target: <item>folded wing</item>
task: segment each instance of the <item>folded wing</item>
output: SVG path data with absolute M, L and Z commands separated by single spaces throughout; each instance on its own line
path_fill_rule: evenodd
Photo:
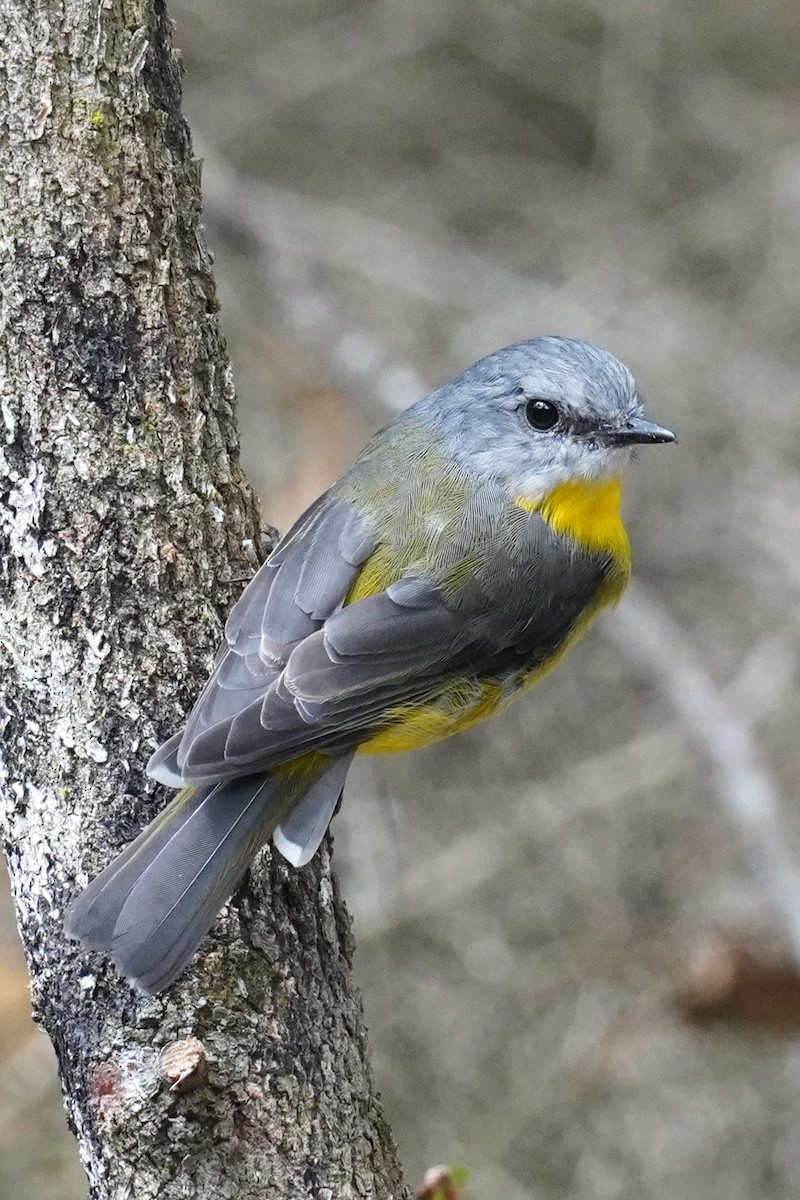
M 520 561 L 518 529 L 512 546 L 496 535 L 484 542 L 478 567 L 472 569 L 470 588 L 461 590 L 457 606 L 447 602 L 432 558 L 432 581 L 408 575 L 386 581 L 381 590 L 345 606 L 346 598 L 375 548 L 353 508 L 343 499 L 327 499 L 308 511 L 249 585 L 227 624 L 225 648 L 184 730 L 151 759 L 153 774 L 187 782 L 230 777 L 267 769 L 311 751 L 345 754 L 384 726 L 388 710 L 410 702 L 429 703 L 454 675 L 498 678 L 544 660 L 569 631 L 603 576 L 603 562 L 588 555 L 584 563 L 534 514 L 525 517 L 526 553 Z M 558 606 L 551 605 L 552 589 L 543 585 L 557 567 L 560 556 L 572 587 L 560 589 Z

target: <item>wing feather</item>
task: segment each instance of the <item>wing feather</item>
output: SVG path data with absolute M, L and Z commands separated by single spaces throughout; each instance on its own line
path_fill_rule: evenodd
M 453 570 L 461 565 L 450 544 L 431 554 L 431 579 L 411 574 L 389 581 L 384 589 L 343 606 L 363 568 L 369 573 L 379 558 L 352 507 L 340 497 L 312 509 L 274 553 L 271 578 L 264 567 L 249 586 L 228 626 L 228 646 L 188 722 L 175 761 L 185 780 L 219 778 L 265 769 L 311 750 L 346 753 L 386 725 L 387 711 L 408 703 L 430 703 L 447 682 L 460 674 L 472 681 L 503 677 L 545 660 L 568 633 L 603 579 L 607 564 L 602 556 L 576 555 L 573 543 L 551 531 L 537 515 L 516 511 L 502 526 L 497 522 L 482 537 L 473 529 L 459 554 L 470 556 L 468 585 L 452 589 Z
M 326 494 L 313 504 L 291 528 L 249 584 L 228 617 L 225 640 L 212 673 L 194 707 L 167 771 L 158 752 L 152 758 L 153 769 L 171 777 L 186 772 L 187 750 L 199 738 L 206 738 L 208 747 L 216 746 L 220 762 L 212 756 L 212 775 L 231 774 L 223 764 L 228 725 L 239 720 L 231 745 L 234 749 L 241 731 L 250 726 L 245 715 L 254 703 L 258 709 L 264 695 L 279 676 L 294 649 L 321 628 L 325 620 L 340 607 L 373 546 L 355 510 L 346 500 Z

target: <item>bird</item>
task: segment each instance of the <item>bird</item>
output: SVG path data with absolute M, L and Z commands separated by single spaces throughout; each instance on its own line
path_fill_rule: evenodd
M 617 603 L 628 582 L 632 552 L 620 512 L 621 476 L 637 445 L 677 441 L 672 431 L 647 419 L 633 376 L 612 353 L 583 340 L 542 335 L 489 354 L 412 406 L 370 439 L 349 470 L 307 509 L 279 542 L 231 610 L 214 667 L 183 728 L 157 749 L 146 766 L 149 776 L 179 793 L 144 830 L 71 904 L 65 922 L 68 935 L 111 956 L 118 971 L 146 994 L 161 993 L 182 973 L 258 851 L 269 840 L 295 868 L 314 856 L 335 813 L 353 756 L 390 754 L 432 744 L 506 708 L 553 669 L 604 609 Z

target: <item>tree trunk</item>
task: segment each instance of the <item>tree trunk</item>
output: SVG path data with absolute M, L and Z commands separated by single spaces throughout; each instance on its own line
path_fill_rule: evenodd
M 230 605 L 259 561 L 262 545 L 256 502 L 239 467 L 230 372 L 219 330 L 216 299 L 199 220 L 199 172 L 180 110 L 179 62 L 171 47 L 169 20 L 159 0 L 54 0 L 46 5 L 0 0 L 0 147 L 5 169 L 0 216 L 0 530 L 0 787 L 10 872 L 32 979 L 34 1011 L 58 1052 L 68 1113 L 89 1175 L 91 1197 L 336 1197 L 403 1197 L 393 1142 L 372 1088 L 359 998 L 350 979 L 351 938 L 325 848 L 308 868 L 296 873 L 267 851 L 206 942 L 196 966 L 163 998 L 141 998 L 100 959 L 65 941 L 61 921 L 67 901 L 165 803 L 161 790 L 144 779 L 142 766 L 156 743 L 179 725 L 208 671 Z

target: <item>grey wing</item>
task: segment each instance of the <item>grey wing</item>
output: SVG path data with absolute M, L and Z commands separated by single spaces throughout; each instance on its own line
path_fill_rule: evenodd
M 169 786 L 180 787 L 186 781 L 182 773 L 187 747 L 219 725 L 229 721 L 264 694 L 281 673 L 294 648 L 317 630 L 342 604 L 361 567 L 374 548 L 351 504 L 325 493 L 298 519 L 245 589 L 227 619 L 225 637 L 211 675 L 195 705 L 184 729 L 164 743 L 149 760 L 147 773 Z M 211 771 L 212 777 L 231 772 Z
M 333 498 L 327 492 L 311 506 L 281 540 L 273 553 L 250 583 L 229 615 L 225 631 L 227 648 L 242 659 L 257 654 L 268 668 L 278 671 L 284 665 L 292 648 L 320 626 L 342 603 L 360 568 L 374 549 L 374 542 L 366 533 L 354 508 L 346 500 Z
M 607 565 L 602 557 L 575 556 L 574 547 L 545 527 L 538 517 L 532 517 L 529 529 L 532 542 L 527 571 L 515 575 L 502 560 L 489 569 L 484 556 L 482 568 L 473 575 L 470 588 L 461 591 L 457 610 L 449 606 L 433 583 L 411 576 L 403 577 L 382 592 L 335 611 L 322 625 L 293 648 L 283 668 L 262 692 L 186 746 L 182 769 L 188 778 L 259 771 L 314 749 L 337 755 L 348 752 L 386 724 L 386 711 L 404 703 L 433 701 L 446 681 L 460 674 L 470 679 L 502 678 L 546 660 L 571 629 L 603 577 Z
M 388 707 L 436 692 L 445 676 L 467 664 L 472 672 L 490 657 L 488 644 L 480 646 L 475 624 L 448 610 L 434 587 L 410 576 L 391 585 L 384 591 L 338 611 L 292 649 L 284 668 L 253 698 L 239 694 L 244 702 L 235 714 L 207 727 L 182 746 L 179 759 L 184 780 L 244 774 L 268 768 L 313 749 L 339 754 L 350 750 L 380 724 Z
M 288 546 L 266 600 L 266 612 L 273 604 L 290 605 L 289 619 L 279 612 L 283 634 L 279 654 L 262 621 L 260 653 L 256 652 L 255 632 L 248 636 L 237 626 L 232 644 L 190 720 L 174 759 L 183 780 L 218 778 L 263 770 L 313 749 L 342 755 L 385 724 L 386 710 L 406 702 L 432 699 L 447 679 L 457 675 L 500 678 L 545 659 L 569 631 L 603 576 L 604 559 L 587 555 L 577 558 L 573 546 L 532 515 L 523 528 L 530 544 L 514 562 L 487 549 L 454 607 L 447 604 L 435 584 L 412 576 L 405 576 L 381 592 L 343 608 L 342 601 L 358 568 L 337 577 L 338 600 L 309 604 L 323 586 L 324 579 L 308 580 L 309 593 L 300 585 L 309 548 Z M 317 549 L 319 569 L 329 562 L 328 550 Z M 291 609 L 292 604 L 314 623 L 306 627 Z M 355 558 L 369 555 L 363 538 Z M 512 545 L 517 556 L 521 546 L 519 529 Z M 276 589 L 282 573 L 288 567 L 280 593 Z

